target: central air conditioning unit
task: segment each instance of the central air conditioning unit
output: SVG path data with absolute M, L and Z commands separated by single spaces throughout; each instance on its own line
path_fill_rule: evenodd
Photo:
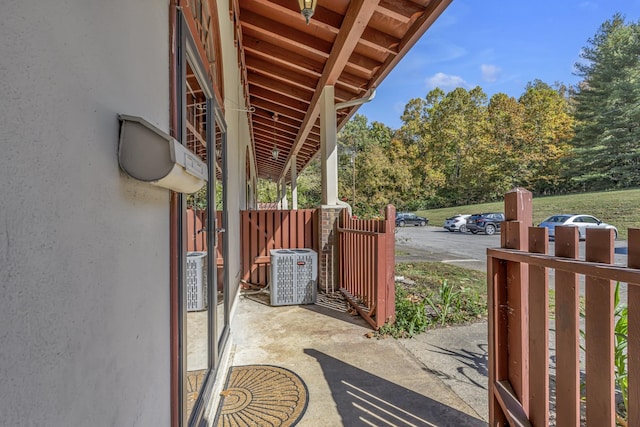
M 305 304 L 313 304 L 316 302 L 317 290 L 317 253 L 310 249 L 281 249 L 270 251 L 271 259 L 271 305 L 275 306 Z
M 186 292 L 187 306 L 187 311 L 201 311 L 206 309 L 208 305 L 207 282 L 207 252 L 187 252 Z

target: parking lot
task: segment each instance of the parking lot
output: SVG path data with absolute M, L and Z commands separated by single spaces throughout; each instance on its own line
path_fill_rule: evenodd
M 440 261 L 486 272 L 486 249 L 500 247 L 500 232 L 490 236 L 482 234 L 477 234 L 454 232 L 450 232 L 441 227 L 433 226 L 425 227 L 409 227 L 397 228 L 396 239 L 396 262 L 421 261 Z M 625 266 L 627 259 L 623 249 L 627 247 L 627 242 L 623 240 L 616 240 L 615 245 L 616 249 L 615 264 Z M 584 242 L 580 242 L 580 255 L 584 260 Z M 555 250 L 553 242 L 549 242 L 549 253 L 553 254 Z

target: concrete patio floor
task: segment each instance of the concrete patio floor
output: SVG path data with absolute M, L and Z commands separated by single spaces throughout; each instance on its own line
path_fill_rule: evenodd
M 270 307 L 267 295 L 241 296 L 232 324 L 231 366 L 257 364 L 273 365 L 289 369 L 299 375 L 306 384 L 309 392 L 308 408 L 297 426 L 458 426 L 487 426 L 486 421 L 400 342 L 390 338 L 380 340 L 365 337 L 372 329 L 359 317 L 321 305 L 310 305 Z

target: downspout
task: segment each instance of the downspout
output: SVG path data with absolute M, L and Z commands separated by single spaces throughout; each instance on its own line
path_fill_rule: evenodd
M 355 99 L 348 101 L 340 103 L 335 104 L 335 110 L 338 111 L 338 110 L 354 106 L 362 105 L 363 104 L 369 102 L 375 98 L 376 92 L 376 88 L 372 87 L 370 90 L 368 95 L 362 98 Z M 352 216 L 352 207 L 347 203 L 341 200 L 337 200 L 338 205 L 344 206 L 348 209 L 349 216 Z
M 340 103 L 335 104 L 335 111 L 342 109 L 363 104 L 369 102 L 375 98 L 376 92 L 376 88 L 372 87 L 370 90 L 368 95 L 362 98 L 355 99 L 348 101 Z

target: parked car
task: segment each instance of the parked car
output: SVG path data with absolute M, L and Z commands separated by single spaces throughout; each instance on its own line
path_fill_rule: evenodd
M 457 230 L 461 232 L 466 232 L 467 230 L 466 224 L 468 219 L 471 215 L 454 215 L 454 216 L 447 218 L 444 223 L 443 227 L 447 230 L 453 232 Z
M 404 213 L 396 213 L 395 224 L 399 227 L 404 227 L 405 225 L 424 226 L 428 225 L 428 218 L 422 217 L 412 213 Z
M 582 214 L 556 214 L 547 218 L 538 225 L 541 227 L 545 227 L 548 229 L 549 239 L 555 239 L 555 226 L 571 226 L 578 227 L 579 239 L 584 240 L 587 228 L 597 228 L 614 229 L 614 238 L 617 239 L 618 231 L 615 226 L 605 223 L 593 216 Z
M 479 232 L 483 232 L 488 235 L 493 235 L 496 231 L 500 232 L 501 224 L 505 219 L 505 218 L 503 213 L 483 213 L 479 214 L 472 214 L 467 220 L 466 227 L 471 233 L 476 234 Z

